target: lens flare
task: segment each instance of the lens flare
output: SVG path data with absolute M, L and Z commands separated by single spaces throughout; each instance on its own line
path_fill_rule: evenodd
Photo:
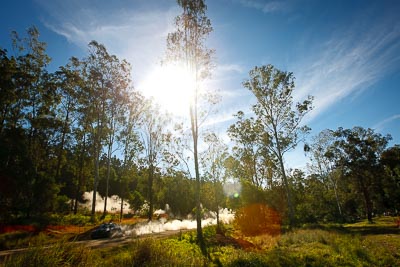
M 241 184 L 240 183 L 228 182 L 223 184 L 223 190 L 226 196 L 231 197 L 238 198 L 240 195 L 242 188 Z

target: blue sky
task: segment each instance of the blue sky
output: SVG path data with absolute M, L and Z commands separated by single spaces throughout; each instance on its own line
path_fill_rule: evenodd
M 381 0 L 377 1 L 359 0 L 305 0 L 279 1 L 257 0 L 209 0 L 207 15 L 211 19 L 214 30 L 208 40 L 208 47 L 216 50 L 215 59 L 216 66 L 210 86 L 220 90 L 222 97 L 217 113 L 208 123 L 223 136 L 228 126 L 234 122 L 232 115 L 241 110 L 249 113 L 254 100 L 250 93 L 240 85 L 253 67 L 265 64 L 272 64 L 281 69 L 293 72 L 296 79 L 295 99 L 300 100 L 311 93 L 315 98 L 314 109 L 304 121 L 312 128 L 311 137 L 324 129 L 350 128 L 357 126 L 374 129 L 380 133 L 393 135 L 392 145 L 400 143 L 400 18 L 400 1 Z M 67 63 L 69 56 L 83 57 L 86 53 L 87 45 L 92 39 L 104 44 L 110 52 L 128 60 L 132 64 L 133 81 L 138 89 L 145 78 L 158 65 L 164 54 L 167 33 L 173 31 L 173 18 L 181 12 L 173 0 L 119 0 L 115 1 L 99 0 L 16 0 L 2 3 L 0 22 L 0 47 L 10 48 L 9 32 L 16 29 L 21 35 L 31 24 L 37 26 L 41 33 L 41 39 L 48 43 L 48 54 L 54 59 L 49 68 L 53 70 Z M 291 167 L 298 167 L 305 164 L 304 154 L 299 150 L 287 156 L 287 164 Z

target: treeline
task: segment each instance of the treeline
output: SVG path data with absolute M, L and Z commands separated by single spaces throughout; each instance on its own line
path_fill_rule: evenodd
M 270 64 L 266 66 L 256 67 L 250 71 L 249 79 L 244 81 L 243 86 L 248 89 L 255 95 L 257 102 L 251 107 L 255 116 L 248 118 L 241 110 L 236 114 L 237 122 L 229 127 L 228 134 L 234 142 L 229 171 L 233 177 L 240 179 L 247 191 L 242 198 L 249 198 L 247 202 L 262 202 L 284 214 L 287 224 L 292 225 L 324 221 L 352 221 L 360 217 L 367 218 L 371 221 L 374 214 L 397 213 L 400 207 L 400 146 L 388 147 L 391 135 L 384 136 L 371 129 L 356 127 L 349 129 L 325 130 L 307 142 L 306 136 L 311 129 L 300 123 L 305 115 L 313 109 L 313 97 L 309 96 L 301 102 L 293 103 L 293 92 L 295 88 L 293 73 L 279 70 Z M 310 156 L 311 162 L 306 170 L 286 170 L 285 154 L 300 144 L 304 143 L 304 152 Z
M 172 118 L 160 112 L 151 100 L 144 98 L 132 85 L 130 64 L 110 54 L 104 46 L 94 41 L 88 45 L 88 54 L 82 59 L 72 57 L 66 65 L 53 72 L 48 71 L 49 57 L 46 53 L 46 44 L 40 41 L 37 28 L 30 28 L 24 38 L 12 32 L 12 53 L 0 47 L 0 223 L 11 222 L 22 219 L 43 217 L 53 213 L 77 213 L 84 192 L 93 191 L 93 204 L 89 214 L 95 219 L 95 203 L 96 191 L 102 196 L 119 195 L 122 207 L 125 200 L 137 211 L 147 202 L 147 213 L 150 220 L 155 208 L 164 208 L 168 203 L 174 214 L 183 216 L 194 211 L 196 185 L 189 170 L 178 166 L 189 166 L 185 150 L 188 141 L 182 129 L 171 130 Z M 202 179 L 201 201 L 204 209 L 217 211 L 219 206 L 235 209 L 254 203 L 263 203 L 276 210 L 287 224 L 326 221 L 349 221 L 364 216 L 371 220 L 374 214 L 399 211 L 400 205 L 400 146 L 387 147 L 391 138 L 360 127 L 323 131 L 303 148 L 312 160 L 307 172 L 299 170 L 286 170 L 285 154 L 304 141 L 309 128 L 301 125 L 301 120 L 312 108 L 312 97 L 293 105 L 292 93 L 295 88 L 293 74 L 281 71 L 270 65 L 253 69 L 244 85 L 257 97 L 257 104 L 253 106 L 255 117 L 247 118 L 242 111 L 236 115 L 237 121 L 227 130 L 235 146 L 231 149 L 214 133 L 203 134 L 204 144 L 208 147 L 200 156 Z M 242 185 L 240 189 L 232 185 L 233 180 Z
M 139 169 L 139 156 L 142 146 L 137 130 L 141 114 L 149 111 L 150 102 L 146 101 L 134 90 L 130 79 L 131 69 L 128 63 L 108 53 L 104 46 L 92 40 L 88 47 L 88 55 L 81 59 L 72 57 L 66 65 L 51 73 L 46 70 L 51 58 L 46 54 L 46 43 L 39 41 L 39 31 L 35 28 L 30 28 L 22 39 L 16 32 L 12 33 L 12 56 L 4 49 L 0 50 L 1 59 L 0 88 L 1 92 L 0 139 L 1 210 L 2 220 L 13 218 L 39 216 L 49 212 L 65 212 L 69 210 L 77 212 L 78 202 L 82 200 L 82 192 L 94 190 L 94 204 L 97 188 L 102 195 L 117 194 L 122 198 L 128 199 L 143 198 L 138 192 L 135 196 L 135 191 Z M 117 149 L 120 157 L 114 156 Z M 95 211 L 93 206 L 92 217 Z
M 306 170 L 294 169 L 288 170 L 288 181 L 294 207 L 294 213 L 293 224 L 328 222 L 353 222 L 364 217 L 372 222 L 374 216 L 391 215 L 399 215 L 400 201 L 400 146 L 386 147 L 391 136 L 383 136 L 370 129 L 359 127 L 349 129 L 326 130 L 313 137 L 312 142 L 304 146 L 305 151 L 311 160 Z M 244 203 L 264 203 L 278 211 L 285 211 L 286 224 L 289 224 L 287 195 L 285 195 L 285 188 L 280 178 L 279 170 L 263 152 L 258 150 L 248 153 L 242 153 L 229 159 L 231 168 L 236 173 L 236 177 L 246 177 L 242 182 L 244 191 L 242 195 Z M 253 182 L 257 177 L 262 184 Z M 248 168 L 253 164 L 254 168 Z M 262 179 L 258 178 L 263 175 Z

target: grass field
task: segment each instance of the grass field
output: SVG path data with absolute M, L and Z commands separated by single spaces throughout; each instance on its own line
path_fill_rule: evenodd
M 208 227 L 204 229 L 204 233 L 208 247 L 209 257 L 204 257 L 196 244 L 195 231 L 186 233 L 168 239 L 157 239 L 151 238 L 139 240 L 133 240 L 128 245 L 104 249 L 92 249 L 70 242 L 60 236 L 54 237 L 45 232 L 36 235 L 34 244 L 25 252 L 9 256 L 3 260 L 0 266 L 400 266 L 400 230 L 396 225 L 396 217 L 381 217 L 376 219 L 374 224 L 363 221 L 354 224 L 338 225 L 308 225 L 277 236 L 261 235 L 253 237 L 247 237 L 229 226 L 224 226 L 223 234 L 217 234 L 216 227 Z M 8 238 L 16 243 L 27 244 L 23 241 L 26 237 L 20 234 L 10 237 L 3 234 L 0 238 L 0 243 Z M 50 242 L 54 245 L 46 247 Z

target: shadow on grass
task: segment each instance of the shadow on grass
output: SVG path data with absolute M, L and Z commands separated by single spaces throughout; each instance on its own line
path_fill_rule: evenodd
M 347 227 L 345 228 L 346 232 L 354 234 L 363 235 L 375 235 L 396 234 L 400 234 L 400 228 L 393 226 L 395 227 L 381 226 L 377 226 L 373 224 L 370 225 L 372 226 L 363 226 L 351 227 Z
M 369 223 L 366 221 L 362 221 L 357 223 L 344 225 L 340 224 L 314 224 L 306 225 L 302 228 L 309 229 L 316 229 L 330 231 L 334 231 L 343 234 L 349 234 L 365 236 L 366 235 L 379 235 L 396 234 L 400 234 L 400 228 L 394 223 L 395 219 L 389 218 L 377 218 L 373 223 Z

